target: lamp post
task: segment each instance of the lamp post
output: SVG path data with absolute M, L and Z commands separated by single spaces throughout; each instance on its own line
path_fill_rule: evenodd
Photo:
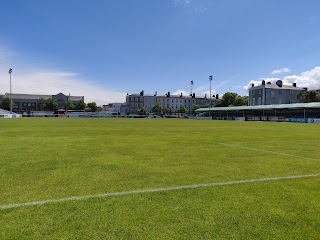
M 210 99 L 209 97 L 210 101 L 209 99 L 210 103 L 209 107 L 210 105 L 209 110 L 209 118 L 210 116 L 212 120 L 211 113 L 212 102 L 211 99 L 211 82 L 213 77 L 212 76 L 212 75 L 209 76 L 210 86 Z
M 193 84 L 193 80 L 191 80 L 191 95 L 192 97 Z
M 8 73 L 10 74 L 10 112 L 12 115 L 12 91 L 11 80 L 12 68 L 10 68 Z

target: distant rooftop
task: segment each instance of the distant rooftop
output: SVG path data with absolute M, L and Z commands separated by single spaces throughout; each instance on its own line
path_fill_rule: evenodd
M 165 94 L 163 95 L 157 94 L 158 95 L 152 94 L 142 94 L 144 95 L 136 94 L 130 94 L 127 96 L 140 97 L 140 96 L 147 97 L 162 97 L 164 98 L 169 97 Z M 170 94 L 170 97 L 173 98 L 210 98 L 207 96 L 197 96 L 193 97 L 189 95 L 176 95 Z M 215 95 L 211 98 L 215 99 Z
M 251 90 L 263 88 L 274 89 L 281 89 L 298 90 L 307 90 L 304 88 L 297 87 L 296 83 L 294 83 L 291 85 L 283 85 L 283 81 L 281 80 L 279 80 L 275 83 L 277 84 L 271 84 L 271 82 L 265 82 L 264 79 L 261 83 L 261 85 L 254 86 L 254 84 L 253 83 L 250 89 Z
M 46 100 L 53 97 L 53 95 L 47 95 L 31 94 L 26 94 L 12 93 L 12 98 L 17 99 L 38 99 L 42 98 Z M 84 98 L 82 97 L 84 96 L 70 96 L 70 100 L 72 101 L 76 101 Z M 10 97 L 10 93 L 5 93 L 4 97 Z M 64 95 L 67 96 L 69 95 Z

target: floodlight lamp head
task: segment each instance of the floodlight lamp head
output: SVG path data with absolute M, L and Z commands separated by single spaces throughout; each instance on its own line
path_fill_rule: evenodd
M 212 75 L 210 75 L 209 78 L 210 82 L 212 79 Z
M 8 73 L 11 74 L 12 72 L 12 68 L 10 68 Z

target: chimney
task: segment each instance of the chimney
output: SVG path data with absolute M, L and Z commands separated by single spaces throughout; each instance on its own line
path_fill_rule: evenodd
M 195 98 L 195 93 L 193 93 L 192 98 Z
M 183 95 L 183 93 L 181 91 L 180 97 L 184 96 Z
M 254 87 L 254 84 L 252 84 L 251 87 Z
M 280 80 L 279 79 L 276 83 L 277 86 L 282 87 L 282 81 Z
M 216 94 L 216 99 L 219 99 L 219 94 Z
M 296 87 L 296 83 L 293 83 L 293 87 Z
M 265 80 L 262 80 L 262 85 L 265 85 Z
M 170 97 L 170 92 L 168 92 L 167 95 L 167 97 Z

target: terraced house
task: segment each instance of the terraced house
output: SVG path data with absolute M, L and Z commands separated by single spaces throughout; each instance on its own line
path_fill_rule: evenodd
M 144 91 L 141 91 L 140 94 L 131 94 L 126 96 L 126 102 L 128 109 L 129 113 L 137 113 L 140 108 L 144 107 L 150 112 L 152 112 L 152 109 L 157 102 L 163 109 L 170 109 L 176 112 L 183 104 L 189 112 L 191 110 L 193 105 L 197 103 L 200 107 L 204 107 L 206 104 L 210 105 L 210 98 L 206 96 L 202 97 L 197 96 L 194 94 L 186 96 L 181 93 L 180 95 L 171 95 L 169 92 L 164 95 L 158 95 L 157 93 L 153 94 L 144 94 Z M 211 99 L 211 103 L 213 107 L 220 96 L 214 95 Z

